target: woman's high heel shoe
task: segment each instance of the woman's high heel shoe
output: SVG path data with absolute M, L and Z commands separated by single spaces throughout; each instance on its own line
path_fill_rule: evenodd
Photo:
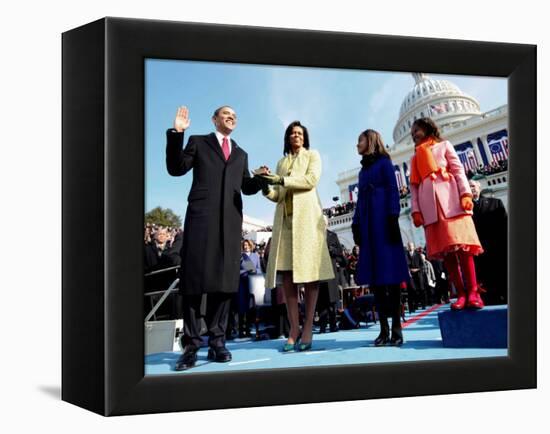
M 282 351 L 285 352 L 289 352 L 297 349 L 301 336 L 302 333 L 300 332 L 294 343 L 290 343 L 287 341 L 284 345 Z
M 298 351 L 306 351 L 311 350 L 312 346 L 312 342 L 306 343 L 301 342 L 301 343 L 298 344 Z
M 282 350 L 284 352 L 289 352 L 295 350 L 296 343 L 290 343 L 286 342 L 283 347 Z

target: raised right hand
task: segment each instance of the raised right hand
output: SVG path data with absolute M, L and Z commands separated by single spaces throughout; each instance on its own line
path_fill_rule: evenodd
M 178 108 L 174 122 L 174 128 L 178 132 L 182 132 L 186 130 L 189 126 L 190 125 L 189 112 L 188 108 L 184 106 Z

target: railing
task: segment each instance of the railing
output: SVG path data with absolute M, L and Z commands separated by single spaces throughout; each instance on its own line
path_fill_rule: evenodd
M 487 118 L 491 117 L 498 116 L 504 113 L 507 113 L 508 109 L 507 105 L 504 105 L 490 111 L 486 112 L 482 115 L 482 118 Z
M 328 225 L 332 227 L 335 226 L 342 224 L 350 225 L 352 221 L 354 213 L 354 211 L 353 211 L 348 212 L 348 213 L 330 218 L 328 220 Z
M 484 113 L 479 116 L 473 116 L 469 118 L 462 121 L 456 122 L 450 125 L 445 126 L 441 128 L 441 132 L 445 133 L 449 131 L 455 130 L 457 127 L 472 126 L 485 121 L 490 118 L 497 117 L 503 114 L 507 113 L 507 105 L 504 105 L 490 111 Z
M 356 168 L 347 170 L 343 172 L 340 172 L 337 177 L 337 181 L 336 182 L 347 179 L 354 176 L 357 177 L 360 170 L 360 168 L 358 167 Z

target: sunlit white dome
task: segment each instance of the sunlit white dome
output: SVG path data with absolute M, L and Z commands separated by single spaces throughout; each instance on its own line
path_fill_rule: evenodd
M 393 132 L 394 143 L 405 141 L 410 137 L 410 129 L 414 120 L 423 117 L 431 117 L 440 127 L 481 114 L 479 104 L 477 100 L 461 91 L 455 84 L 447 80 L 433 79 L 424 73 L 413 73 L 415 84 L 411 91 L 406 95 L 400 108 L 399 117 Z

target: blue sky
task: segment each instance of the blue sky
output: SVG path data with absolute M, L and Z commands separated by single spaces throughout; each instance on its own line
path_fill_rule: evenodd
M 323 173 L 318 189 L 324 207 L 332 206 L 332 196 L 339 196 L 339 189 L 335 182 L 338 173 L 359 166 L 355 145 L 360 132 L 368 128 L 376 129 L 381 133 L 386 143 L 391 144 L 393 130 L 403 98 L 414 85 L 412 74 L 393 72 L 237 64 L 191 61 L 146 59 L 145 88 L 146 211 L 158 206 L 171 209 L 184 218 L 193 172 L 181 177 L 168 176 L 165 165 L 165 131 L 172 126 L 177 107 L 183 105 L 188 106 L 191 124 L 185 135 L 206 134 L 214 131 L 211 119 L 213 110 L 222 105 L 230 105 L 237 112 L 238 124 L 231 137 L 248 153 L 250 170 L 265 164 L 273 169 L 282 155 L 284 130 L 291 121 L 300 120 L 309 130 L 311 147 L 320 151 L 323 163 Z M 507 80 L 502 78 L 443 75 L 429 74 L 435 78 L 442 78 L 454 82 L 459 88 L 479 101 L 483 112 L 507 103 Z M 274 206 L 259 193 L 255 196 L 243 196 L 245 214 L 272 223 Z

